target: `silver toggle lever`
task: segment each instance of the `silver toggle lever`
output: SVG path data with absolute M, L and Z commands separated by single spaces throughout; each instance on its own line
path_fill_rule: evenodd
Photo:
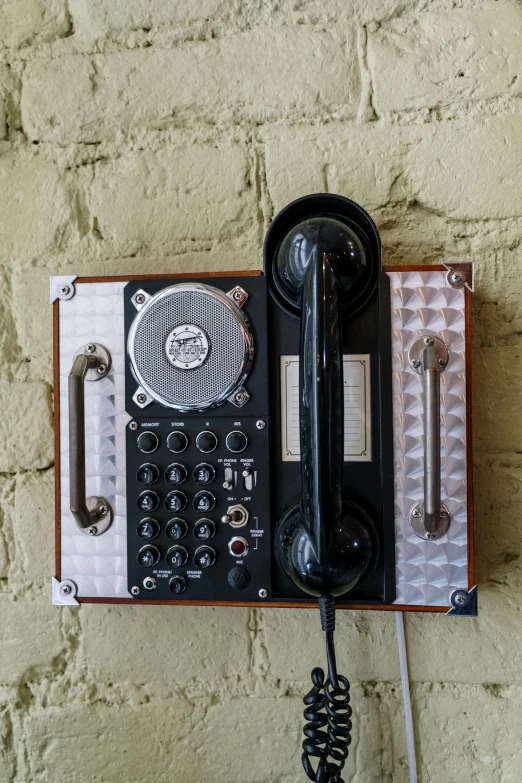
M 95 496 L 86 497 L 85 452 L 85 425 L 84 404 L 85 398 L 84 381 L 97 381 L 105 377 L 110 370 L 111 360 L 110 353 L 101 345 L 92 342 L 77 351 L 69 377 L 69 449 L 70 471 L 70 509 L 81 531 L 90 536 L 102 535 L 110 526 L 113 519 L 113 509 L 106 498 Z
M 417 339 L 411 346 L 408 353 L 409 364 L 416 373 L 422 376 L 424 421 L 424 500 L 414 504 L 410 510 L 409 521 L 412 530 L 419 537 L 428 540 L 437 540 L 447 533 L 451 519 L 448 509 L 441 501 L 441 482 L 440 391 L 440 376 L 447 366 L 449 358 L 448 348 L 442 339 L 436 336 L 427 335 Z

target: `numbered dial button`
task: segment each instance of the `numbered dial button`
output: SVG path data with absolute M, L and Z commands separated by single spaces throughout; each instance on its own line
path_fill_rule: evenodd
M 214 495 L 209 491 L 201 491 L 196 494 L 194 498 L 193 505 L 195 510 L 199 512 L 206 513 L 212 511 L 216 503 L 216 499 Z
M 138 437 L 137 441 L 137 445 L 139 450 L 145 453 L 152 453 L 158 448 L 159 442 L 158 436 L 154 432 L 148 431 L 143 431 Z
M 167 447 L 171 452 L 176 453 L 180 453 L 184 451 L 188 446 L 188 438 L 184 432 L 180 431 L 172 431 L 167 438 Z
M 226 445 L 228 450 L 234 453 L 238 453 L 243 452 L 246 448 L 248 444 L 248 438 L 243 432 L 239 431 L 232 431 L 227 435 L 226 440 Z
M 158 494 L 152 490 L 148 490 L 141 493 L 140 494 L 137 499 L 137 505 L 138 509 L 142 512 L 149 513 L 154 511 L 158 508 L 160 500 Z
M 196 441 L 196 445 L 199 450 L 204 453 L 209 453 L 215 450 L 217 446 L 218 442 L 217 436 L 213 432 L 209 431 L 203 431 L 198 434 Z
M 186 496 L 183 492 L 179 491 L 171 491 L 165 499 L 165 506 L 168 511 L 173 512 L 180 512 L 185 508 L 187 504 L 187 500 Z
M 139 467 L 136 475 L 139 483 L 146 485 L 150 485 L 156 483 L 159 478 L 160 473 L 158 468 L 155 464 L 149 463 L 145 463 Z
M 173 485 L 177 485 L 181 484 L 186 480 L 187 476 L 187 471 L 184 465 L 177 463 L 173 463 L 166 468 L 165 473 L 165 478 L 166 482 Z
M 165 559 L 168 565 L 173 568 L 180 568 L 187 562 L 188 556 L 187 550 L 183 546 L 177 545 L 170 548 L 167 553 Z
M 208 546 L 200 546 L 196 551 L 194 557 L 194 562 L 197 567 L 203 569 L 213 566 L 216 560 L 216 552 L 212 547 Z
M 202 540 L 207 540 L 212 539 L 216 532 L 216 527 L 214 522 L 209 519 L 204 518 L 199 520 L 195 525 L 194 530 L 194 534 L 197 539 Z
M 166 527 L 165 532 L 166 536 L 171 540 L 179 540 L 185 537 L 188 531 L 188 525 L 183 519 L 179 518 L 174 518 L 169 521 Z
M 141 548 L 137 556 L 137 561 L 140 566 L 145 567 L 152 567 L 157 564 L 160 558 L 160 554 L 159 550 L 155 547 L 151 545 L 148 545 Z
M 187 584 L 186 580 L 181 576 L 175 576 L 170 579 L 169 584 L 169 588 L 172 594 L 178 594 L 182 593 L 186 590 Z
M 212 482 L 215 478 L 216 472 L 212 465 L 205 463 L 201 463 L 194 468 L 193 473 L 193 478 L 196 483 L 200 485 L 206 485 Z
M 159 534 L 160 530 L 160 525 L 155 519 L 151 518 L 144 518 L 139 524 L 137 528 L 137 534 L 139 538 L 146 540 L 150 540 L 155 538 Z

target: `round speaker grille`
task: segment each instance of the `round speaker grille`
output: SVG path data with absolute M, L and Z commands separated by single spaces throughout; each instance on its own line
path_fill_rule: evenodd
M 132 368 L 139 383 L 152 398 L 169 407 L 188 410 L 202 409 L 220 404 L 242 383 L 250 367 L 253 354 L 252 338 L 243 315 L 237 306 L 219 289 L 201 284 L 178 284 L 165 289 L 151 298 L 138 313 L 129 332 L 128 347 Z

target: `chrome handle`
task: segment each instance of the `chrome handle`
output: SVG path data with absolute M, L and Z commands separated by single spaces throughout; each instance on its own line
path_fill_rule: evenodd
M 110 354 L 101 344 L 89 343 L 76 354 L 69 376 L 68 388 L 69 398 L 69 449 L 70 471 L 70 509 L 80 529 L 89 536 L 102 535 L 110 526 L 113 519 L 113 510 L 106 498 L 95 496 L 86 497 L 85 454 L 85 381 L 96 381 L 105 377 L 110 370 L 111 360 Z
M 408 357 L 410 365 L 414 371 L 422 376 L 424 421 L 424 500 L 415 504 L 410 510 L 409 519 L 411 528 L 416 535 L 426 540 L 435 540 L 441 537 L 447 532 L 451 520 L 447 507 L 441 502 L 441 473 L 440 404 L 440 377 L 447 365 L 449 358 L 448 348 L 442 339 L 436 336 L 428 335 L 416 340 L 409 349 Z

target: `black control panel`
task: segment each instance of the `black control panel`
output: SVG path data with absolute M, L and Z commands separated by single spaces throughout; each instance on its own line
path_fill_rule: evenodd
M 266 285 L 263 277 L 202 280 L 226 293 L 240 284 L 249 296 L 242 311 L 253 338 L 255 354 L 241 389 L 245 396 L 237 406 L 228 399 L 215 407 L 186 413 L 174 410 L 154 400 L 145 406 L 139 405 L 137 381 L 131 371 L 128 357 L 126 380 L 126 407 L 132 418 L 126 429 L 128 591 L 136 600 L 239 601 L 264 601 L 271 596 L 272 545 L 270 532 L 268 378 L 266 339 Z M 129 282 L 125 292 L 125 315 L 128 334 L 137 313 L 135 296 L 153 296 L 178 280 Z M 179 344 L 187 365 L 186 381 L 189 385 L 198 376 L 189 366 L 198 348 L 197 315 L 183 299 L 189 338 L 181 337 Z M 167 325 L 157 327 L 165 332 L 180 329 L 175 316 L 169 314 Z M 206 350 L 217 351 L 216 339 L 208 329 Z M 228 335 L 216 329 L 224 343 L 224 355 L 228 350 Z M 207 383 L 212 384 L 217 371 L 209 372 Z M 162 332 L 157 339 L 164 345 L 165 336 Z
M 253 600 L 270 587 L 270 549 L 268 431 L 267 420 L 237 415 L 231 419 L 201 416 L 130 422 L 127 428 L 127 493 L 129 590 L 135 597 L 167 599 L 216 600 Z

